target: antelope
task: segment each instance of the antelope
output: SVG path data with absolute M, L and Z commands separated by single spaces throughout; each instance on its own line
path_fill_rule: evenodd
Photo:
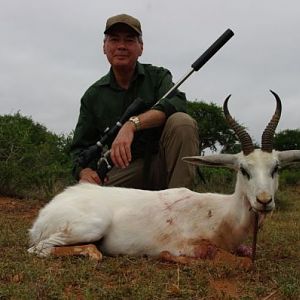
M 232 168 L 237 172 L 235 191 L 230 195 L 211 193 L 198 193 L 186 188 L 176 188 L 157 191 L 152 191 L 115 187 L 105 187 L 87 183 L 80 183 L 67 189 L 52 199 L 41 211 L 29 232 L 31 245 L 28 251 L 42 257 L 50 255 L 85 255 L 97 261 L 102 260 L 102 253 L 108 255 L 146 255 L 176 262 L 186 262 L 206 258 L 216 261 L 221 261 L 223 257 L 239 265 L 249 265 L 249 257 L 237 257 L 233 253 L 251 232 L 255 222 L 255 216 L 258 215 L 261 223 L 266 214 L 275 209 L 275 193 L 278 187 L 278 168 L 300 161 L 300 150 L 278 151 L 273 150 L 272 141 L 281 113 L 281 102 L 279 96 L 271 90 L 276 100 L 276 109 L 274 115 L 262 134 L 261 149 L 255 149 L 250 136 L 231 116 L 228 109 L 229 95 L 224 102 L 223 108 L 225 117 L 241 143 L 242 151 L 237 154 L 222 154 L 188 157 L 182 158 L 185 162 L 197 165 Z

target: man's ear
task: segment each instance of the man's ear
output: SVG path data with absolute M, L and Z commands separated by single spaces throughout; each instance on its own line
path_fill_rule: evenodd
M 139 56 L 141 56 L 143 52 L 143 42 L 141 42 L 140 45 L 140 51 Z

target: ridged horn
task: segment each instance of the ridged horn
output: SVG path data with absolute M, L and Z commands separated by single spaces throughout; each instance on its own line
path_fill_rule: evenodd
M 282 108 L 281 101 L 279 97 L 274 91 L 270 90 L 270 91 L 274 96 L 276 100 L 276 109 L 274 114 L 270 122 L 269 122 L 262 135 L 261 150 L 265 152 L 272 152 L 273 148 L 273 140 L 276 128 L 280 119 Z
M 238 124 L 236 120 L 233 119 L 229 112 L 228 107 L 228 101 L 231 96 L 230 94 L 225 100 L 223 106 L 223 108 L 224 114 L 229 126 L 233 129 L 239 140 L 241 144 L 242 150 L 244 154 L 244 155 L 248 155 L 254 151 L 254 146 L 252 142 L 252 140 L 250 136 L 241 125 Z

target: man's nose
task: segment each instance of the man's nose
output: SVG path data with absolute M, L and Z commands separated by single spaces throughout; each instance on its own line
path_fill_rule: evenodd
M 117 44 L 117 47 L 120 48 L 126 48 L 126 41 L 122 39 L 120 39 Z

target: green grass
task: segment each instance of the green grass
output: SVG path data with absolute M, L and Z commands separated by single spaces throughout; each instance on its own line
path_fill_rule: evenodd
M 103 261 L 98 265 L 84 258 L 52 258 L 42 259 L 31 255 L 27 253 L 28 242 L 27 231 L 30 227 L 38 209 L 43 204 L 36 201 L 6 200 L 0 201 L 0 299 L 263 299 L 273 293 L 272 299 L 299 299 L 300 291 L 300 256 L 299 247 L 300 187 L 290 186 L 278 192 L 279 204 L 275 213 L 267 218 L 263 228 L 259 233 L 257 253 L 256 269 L 251 271 L 233 269 L 225 265 L 213 266 L 206 261 L 200 261 L 193 265 L 180 265 L 162 262 L 153 258 L 124 256 L 120 257 L 104 257 Z

